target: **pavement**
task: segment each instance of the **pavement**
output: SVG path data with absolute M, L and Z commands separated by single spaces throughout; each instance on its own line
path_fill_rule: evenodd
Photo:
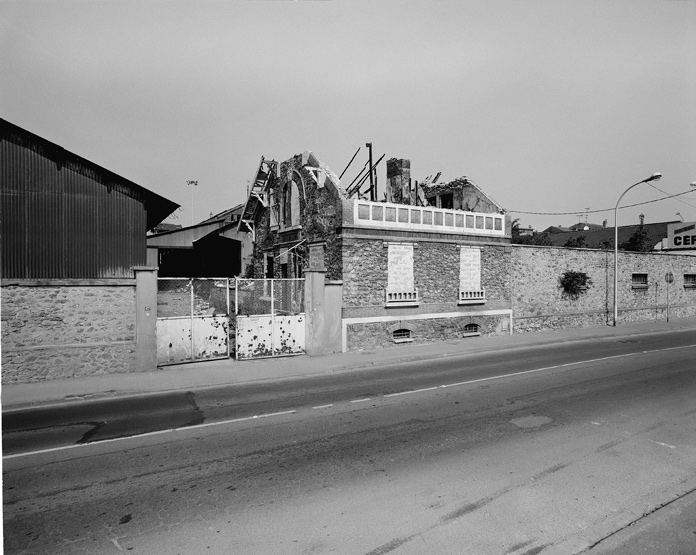
M 594 339 L 628 337 L 634 335 L 683 329 L 694 329 L 696 340 L 696 316 L 691 317 L 623 324 L 616 327 L 610 326 L 567 329 L 529 334 L 504 335 L 489 337 L 472 337 L 424 344 L 406 343 L 378 350 L 341 353 L 310 357 L 305 355 L 277 358 L 237 361 L 229 359 L 189 363 L 162 367 L 156 371 L 112 374 L 25 384 L 2 385 L 2 411 L 85 401 L 178 391 L 189 391 L 250 382 L 274 381 L 342 372 L 367 371 L 386 365 L 520 348 Z
M 625 339 L 643 334 L 693 329 L 696 341 L 696 316 L 685 318 L 672 318 L 670 322 L 663 320 L 598 327 L 561 330 L 529 334 L 476 337 L 422 344 L 404 344 L 380 350 L 330 354 L 316 357 L 302 356 L 240 361 L 228 359 L 184 364 L 163 367 L 154 372 L 142 372 L 85 377 L 30 384 L 2 385 L 2 412 L 35 407 L 178 391 L 191 391 L 222 386 L 255 382 L 267 382 L 344 372 L 378 371 L 380 366 L 440 358 L 463 356 L 500 350 L 520 349 L 595 339 Z M 680 554 L 696 555 L 696 490 L 673 493 L 662 507 L 645 515 L 628 516 L 630 523 L 607 531 L 607 537 L 592 548 L 568 546 L 567 552 L 591 555 L 631 555 L 641 553 L 656 555 Z

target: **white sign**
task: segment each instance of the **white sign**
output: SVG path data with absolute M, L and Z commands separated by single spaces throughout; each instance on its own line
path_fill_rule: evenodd
M 678 222 L 668 224 L 668 249 L 689 249 L 696 250 L 696 222 Z

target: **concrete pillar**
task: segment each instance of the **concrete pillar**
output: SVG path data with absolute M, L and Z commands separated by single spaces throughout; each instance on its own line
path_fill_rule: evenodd
M 307 355 L 312 356 L 332 353 L 341 351 L 341 312 L 340 291 L 337 295 L 335 284 L 331 284 L 331 289 L 327 298 L 326 270 L 324 264 L 324 242 L 309 244 L 309 266 L 305 273 L 305 351 Z
M 142 372 L 157 370 L 157 344 L 156 331 L 157 309 L 157 276 L 158 268 L 154 266 L 140 266 L 134 268 L 136 284 L 136 370 Z

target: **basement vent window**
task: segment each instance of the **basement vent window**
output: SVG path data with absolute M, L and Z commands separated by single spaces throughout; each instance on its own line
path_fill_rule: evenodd
M 479 325 L 474 323 L 471 323 L 464 326 L 464 332 L 463 336 L 466 337 L 480 336 Z
M 632 273 L 632 280 L 631 284 L 633 289 L 648 289 L 648 274 L 644 273 Z
M 412 334 L 411 330 L 407 329 L 398 329 L 393 332 L 392 336 L 394 343 L 401 343 L 412 342 L 413 340 Z
M 684 274 L 684 288 L 689 289 L 696 289 L 696 274 Z

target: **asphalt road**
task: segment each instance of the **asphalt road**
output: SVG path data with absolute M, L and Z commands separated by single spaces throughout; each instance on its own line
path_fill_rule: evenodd
M 509 352 L 479 354 L 453 358 L 424 366 L 422 362 L 384 367 L 378 372 L 366 372 L 282 380 L 270 386 L 266 383 L 252 383 L 201 390 L 95 401 L 43 408 L 31 408 L 2 413 L 3 453 L 9 455 L 126 437 L 166 430 L 329 405 L 337 406 L 417 390 L 469 381 L 492 379 L 503 376 L 609 357 L 634 356 L 645 351 L 675 347 L 696 343 L 693 331 L 680 331 L 668 334 L 660 333 L 631 338 L 616 338 L 574 343 L 572 347 L 542 346 L 516 350 L 512 357 Z
M 628 524 L 642 514 L 696 486 L 696 347 L 692 331 L 619 340 L 604 340 L 433 361 L 336 376 L 210 390 L 116 402 L 74 405 L 65 413 L 16 412 L 3 417 L 4 532 L 6 553 L 297 553 L 343 553 L 363 555 L 425 553 L 513 554 L 577 553 Z M 124 437 L 145 431 L 151 435 Z

